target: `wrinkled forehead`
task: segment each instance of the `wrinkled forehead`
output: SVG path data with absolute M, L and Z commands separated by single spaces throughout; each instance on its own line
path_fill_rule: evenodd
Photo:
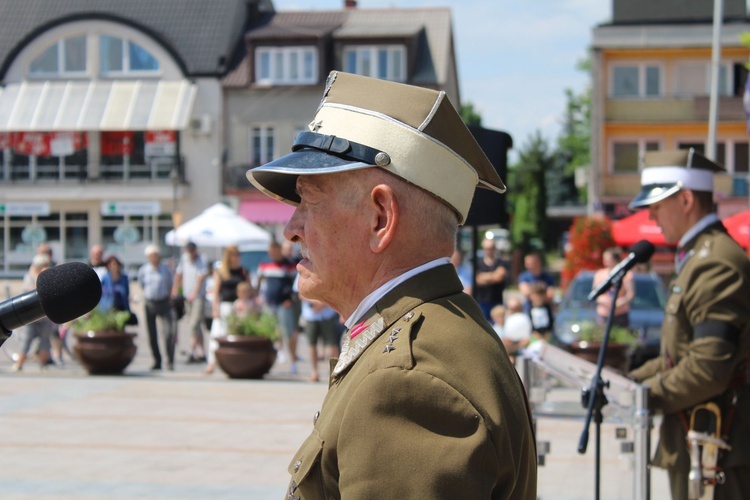
M 344 196 L 353 194 L 359 192 L 362 188 L 372 184 L 374 172 L 382 169 L 374 168 L 360 169 L 362 170 L 336 172 L 313 175 L 302 175 L 298 176 L 295 182 L 295 190 L 297 195 L 301 197 L 306 197 L 318 195 L 333 196 Z

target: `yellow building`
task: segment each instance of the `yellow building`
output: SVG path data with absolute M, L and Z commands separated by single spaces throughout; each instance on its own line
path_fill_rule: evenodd
M 613 22 L 594 28 L 592 48 L 592 81 L 591 210 L 603 209 L 606 214 L 617 217 L 626 214 L 626 205 L 638 191 L 640 178 L 638 169 L 639 157 L 646 151 L 692 147 L 706 153 L 709 130 L 709 94 L 711 78 L 713 2 L 685 2 L 678 0 L 613 0 Z M 744 0 L 725 0 L 720 40 L 721 50 L 718 84 L 718 106 L 716 136 L 716 160 L 726 167 L 727 173 L 719 176 L 716 183 L 716 200 L 722 217 L 748 207 L 748 166 L 750 162 L 748 127 L 743 104 L 743 96 L 748 72 L 745 66 L 750 54 L 750 49 L 741 43 L 740 34 L 750 31 Z

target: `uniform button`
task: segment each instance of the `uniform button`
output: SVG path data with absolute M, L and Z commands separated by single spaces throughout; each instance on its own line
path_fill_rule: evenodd
M 318 422 L 317 421 L 320 415 L 320 411 L 318 411 L 314 414 L 313 421 L 314 424 Z
M 302 463 L 299 459 L 294 465 L 294 472 L 298 472 L 299 469 Z

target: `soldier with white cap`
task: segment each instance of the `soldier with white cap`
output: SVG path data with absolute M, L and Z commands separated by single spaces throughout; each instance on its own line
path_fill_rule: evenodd
M 266 194 L 297 207 L 284 232 L 287 239 L 300 244 L 303 259 L 298 265 L 300 295 L 326 303 L 347 319 L 341 357 L 332 370 L 328 395 L 314 420 L 314 430 L 291 461 L 288 498 L 536 498 L 536 453 L 530 415 L 521 383 L 500 342 L 473 299 L 466 294 L 449 258 L 453 253 L 457 226 L 465 221 L 476 186 L 504 192 L 504 186 L 497 173 L 442 92 L 337 72 L 328 77 L 325 93 L 308 131 L 298 135 L 291 154 L 248 172 L 249 180 Z
M 733 449 L 719 453 L 718 468 L 707 473 L 713 477 L 707 486 L 715 488 L 713 498 L 730 499 L 742 498 L 750 489 L 750 391 L 747 370 L 750 348 L 750 263 L 740 247 L 728 234 L 715 213 L 713 199 L 714 173 L 723 169 L 694 149 L 646 153 L 643 160 L 642 190 L 630 204 L 631 208 L 647 207 L 668 242 L 676 242 L 676 275 L 670 284 L 662 332 L 661 355 L 630 373 L 634 379 L 650 387 L 649 407 L 664 414 L 654 464 L 668 469 L 673 498 L 696 498 L 703 487 L 699 469 L 690 470 L 691 462 L 686 437 L 697 408 L 716 408 L 721 425 L 714 429 L 717 438 L 726 441 Z

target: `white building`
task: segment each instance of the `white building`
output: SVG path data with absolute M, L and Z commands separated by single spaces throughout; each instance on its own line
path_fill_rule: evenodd
M 89 246 L 100 243 L 132 265 L 143 261 L 142 247 L 153 241 L 163 245 L 165 233 L 173 227 L 173 219 L 189 219 L 222 198 L 223 112 L 222 78 L 248 26 L 259 11 L 271 9 L 270 0 L 97 0 L 0 0 L 0 221 L 0 272 L 12 275 L 27 268 L 37 244 L 45 240 L 53 246 L 55 261 L 87 260 Z

